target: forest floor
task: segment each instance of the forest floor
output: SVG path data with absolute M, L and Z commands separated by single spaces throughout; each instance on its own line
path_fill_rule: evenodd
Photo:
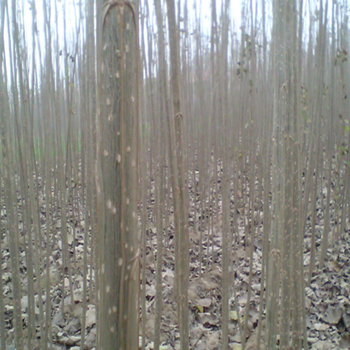
M 51 326 L 49 343 L 50 349 L 57 350 L 65 349 L 78 350 L 82 341 L 82 333 L 81 316 L 84 305 L 83 272 L 84 231 L 89 229 L 79 215 L 70 210 L 68 222 L 68 242 L 71 262 L 71 278 L 62 266 L 62 244 L 58 234 L 61 230 L 61 218 L 57 215 L 52 217 L 50 244 L 51 259 L 49 269 L 44 265 L 40 267 L 40 279 L 34 279 L 35 321 L 36 327 L 30 329 L 28 290 L 28 273 L 23 224 L 20 243 L 20 281 L 22 288 L 21 304 L 24 338 L 28 339 L 31 330 L 32 340 L 28 348 L 40 350 L 41 331 L 39 325 L 40 314 L 45 316 L 47 290 L 50 294 Z M 190 349 L 221 349 L 221 295 L 222 221 L 221 204 L 218 198 L 218 209 L 210 206 L 204 213 L 198 214 L 194 202 L 191 207 L 189 220 L 190 252 L 189 307 L 190 313 Z M 325 350 L 350 348 L 350 232 L 348 229 L 328 252 L 324 268 L 315 270 L 310 284 L 306 284 L 305 295 L 307 335 L 309 349 Z M 256 349 L 261 287 L 262 251 L 261 227 L 257 227 L 253 248 L 252 271 L 252 280 L 249 282 L 249 250 L 244 247 L 246 227 L 245 209 L 237 209 L 238 230 L 237 235 L 239 244 L 232 247 L 232 282 L 229 318 L 229 348 L 236 350 L 242 349 L 239 323 L 243 324 L 248 296 L 248 286 L 250 286 L 250 299 L 246 335 L 246 349 L 252 350 Z M 176 306 L 174 294 L 174 233 L 173 216 L 170 215 L 163 251 L 162 289 L 162 318 L 160 332 L 161 350 L 180 349 Z M 153 208 L 149 208 L 149 222 L 147 233 L 146 264 L 146 287 L 144 292 L 146 299 L 146 319 L 140 321 L 140 331 L 144 325 L 146 349 L 153 349 L 155 316 L 157 240 L 156 230 L 152 215 Z M 1 274 L 2 282 L 5 325 L 8 336 L 7 343 L 10 350 L 15 349 L 14 343 L 13 302 L 11 265 L 9 247 L 9 236 L 5 234 L 1 242 L 2 264 Z M 95 349 L 96 335 L 96 322 L 94 288 L 94 271 L 89 261 L 87 265 L 87 309 L 85 329 L 84 349 Z M 304 267 L 307 272 L 310 260 L 310 221 L 308 221 L 304 244 Z M 318 210 L 316 230 L 316 247 L 319 254 L 323 229 L 323 211 Z M 46 203 L 42 198 L 40 216 L 42 232 L 46 232 Z M 264 335 L 265 309 L 263 309 L 262 334 Z M 42 242 L 42 257 L 46 252 L 46 245 Z M 91 247 L 87 246 L 87 254 L 91 256 Z M 73 290 L 73 300 L 71 297 L 69 285 Z M 261 338 L 261 349 L 266 349 Z M 47 270 L 51 276 L 48 280 Z
M 305 294 L 307 337 L 309 349 L 321 350 L 342 349 L 350 349 L 350 236 L 349 229 L 328 253 L 324 268 L 315 270 L 310 285 L 306 283 Z M 222 251 L 221 224 L 217 222 L 211 234 L 211 227 L 203 232 L 203 252 L 200 256 L 199 236 L 194 227 L 190 227 L 190 273 L 189 296 L 190 318 L 190 349 L 220 349 L 221 323 L 221 294 L 222 278 L 221 263 Z M 242 349 L 239 325 L 239 318 L 243 327 L 248 294 L 249 272 L 249 259 L 245 248 L 241 245 L 234 250 L 232 264 L 234 271 L 231 283 L 235 285 L 236 299 L 232 287 L 230 301 L 229 348 L 236 350 Z M 180 349 L 178 328 L 176 327 L 177 317 L 174 296 L 174 256 L 172 239 L 164 249 L 163 282 L 163 312 L 161 330 L 162 349 Z M 254 243 L 252 267 L 251 293 L 249 307 L 249 318 L 247 322 L 246 343 L 246 350 L 256 350 L 261 286 L 262 250 L 262 241 L 257 237 Z M 147 349 L 153 349 L 155 308 L 155 259 L 150 247 L 147 257 L 147 281 L 146 294 L 147 316 L 146 325 Z M 305 236 L 304 265 L 305 271 L 309 271 L 311 235 L 307 232 Z M 316 246 L 320 249 L 322 233 L 320 217 L 316 232 Z M 239 236 L 244 242 L 245 223 L 244 218 L 239 218 Z M 149 240 L 151 245 L 156 245 L 156 233 L 151 230 Z M 263 309 L 262 336 L 265 330 L 265 311 Z M 266 349 L 262 339 L 260 349 Z M 201 255 L 203 264 L 199 264 Z
M 316 248 L 316 265 L 312 277 L 308 280 L 311 251 L 311 215 L 307 218 L 304 245 L 303 259 L 305 275 L 305 305 L 308 348 L 317 350 L 350 349 L 350 230 L 349 226 L 338 241 L 332 241 L 332 248 L 328 249 L 324 266 L 320 269 L 317 262 L 320 255 L 324 223 L 323 199 L 318 198 L 316 208 L 315 242 Z M 222 208 L 220 182 L 220 171 L 218 171 L 218 195 L 216 200 L 206 200 L 204 211 L 194 186 L 189 188 L 190 196 L 189 224 L 190 252 L 189 305 L 190 313 L 190 349 L 221 349 L 221 327 L 222 313 L 221 306 L 222 274 Z M 246 320 L 247 326 L 244 336 L 246 340 L 245 350 L 257 350 L 259 311 L 261 298 L 262 246 L 263 227 L 262 210 L 255 210 L 262 207 L 262 200 L 258 199 L 255 204 L 254 223 L 255 227 L 251 267 L 253 273 L 249 281 L 250 261 L 249 257 L 251 250 L 246 236 L 248 220 L 246 213 L 254 212 L 248 208 L 246 204 L 234 205 L 231 198 L 231 222 L 232 240 L 237 242 L 232 244 L 231 283 L 229 305 L 229 348 L 236 350 L 242 349 L 241 332 Z M 174 240 L 173 218 L 170 214 L 170 226 L 166 231 L 163 252 L 162 289 L 162 317 L 160 335 L 163 350 L 180 349 L 174 286 L 175 279 Z M 156 227 L 151 225 L 147 235 L 148 243 L 146 253 L 146 304 L 147 316 L 145 321 L 146 349 L 153 349 L 155 330 L 156 286 L 156 261 L 157 241 Z M 260 349 L 267 349 L 263 339 L 265 334 L 266 298 L 265 293 L 262 314 L 262 335 L 260 339 Z M 331 231 L 329 239 L 330 243 L 337 228 L 331 213 Z M 248 293 L 250 293 L 248 320 L 245 317 Z M 232 220 L 234 209 L 237 214 L 237 225 L 235 229 Z M 318 195 L 325 197 L 324 190 Z M 329 211 L 334 214 L 334 207 Z M 293 317 L 286 315 L 282 317 Z

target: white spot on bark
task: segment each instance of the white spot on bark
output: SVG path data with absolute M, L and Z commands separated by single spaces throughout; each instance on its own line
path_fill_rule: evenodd
M 132 167 L 135 167 L 136 165 L 135 159 L 134 161 L 133 159 L 131 163 Z
M 123 262 L 123 260 L 124 259 L 120 258 L 118 260 L 118 266 L 122 266 Z
M 105 272 L 105 264 L 103 263 L 101 267 L 102 273 L 103 275 Z
M 113 118 L 112 114 L 109 114 L 108 117 L 108 121 L 111 122 Z
M 135 212 L 133 212 L 132 215 L 133 218 L 136 218 L 137 216 Z
M 110 98 L 106 98 L 106 104 L 108 107 L 111 103 L 111 102 Z
M 108 314 L 111 314 L 112 313 L 112 309 L 110 308 L 108 308 Z
M 111 325 L 110 329 L 111 333 L 114 333 L 115 330 L 113 325 L 112 327 Z
M 106 157 L 107 157 L 109 153 L 108 152 L 106 149 L 103 151 L 103 155 Z
M 126 53 L 130 52 L 129 51 L 129 45 L 127 44 L 126 43 L 125 48 Z
M 116 159 L 119 164 L 121 161 L 121 155 L 119 154 L 117 154 Z
M 108 284 L 106 287 L 106 293 L 108 294 L 110 291 L 110 287 Z
M 128 206 L 130 202 L 129 198 L 126 198 L 126 203 Z
M 134 96 L 131 96 L 131 102 L 134 102 L 135 100 Z
M 130 146 L 127 146 L 126 151 L 128 152 L 132 151 L 131 150 Z
M 117 210 L 113 205 L 111 200 L 109 198 L 106 203 L 107 208 L 111 211 L 112 214 L 116 214 Z
M 112 310 L 114 314 L 115 313 L 117 312 L 117 307 L 116 306 L 112 306 Z
M 115 75 L 117 79 L 118 78 L 119 79 L 120 78 L 120 74 L 118 70 Z

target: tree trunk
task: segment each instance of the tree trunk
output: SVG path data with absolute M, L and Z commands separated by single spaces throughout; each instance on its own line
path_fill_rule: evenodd
M 99 67 L 97 129 L 97 169 L 96 173 L 98 202 L 99 234 L 99 315 L 98 349 L 138 349 L 139 295 L 139 249 L 137 225 L 137 205 L 138 179 L 137 175 L 138 153 L 137 145 L 138 131 L 138 49 L 136 15 L 130 2 L 110 2 L 105 4 L 99 43 L 100 60 Z

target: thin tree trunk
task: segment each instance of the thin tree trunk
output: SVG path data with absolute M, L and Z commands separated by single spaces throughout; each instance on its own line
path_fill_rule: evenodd
M 177 288 L 177 296 L 180 338 L 180 346 L 182 350 L 189 349 L 188 308 L 189 258 L 188 216 L 185 190 L 185 173 L 183 156 L 183 132 L 182 128 L 183 120 L 183 115 L 181 110 L 179 74 L 179 57 L 178 32 L 176 21 L 174 0 L 167 0 L 168 14 L 169 38 L 170 54 L 171 78 L 173 110 L 175 122 L 175 143 L 175 149 L 178 168 L 174 167 L 172 169 L 173 175 L 177 180 L 173 188 L 175 220 L 175 227 L 177 228 L 175 250 L 175 269 Z

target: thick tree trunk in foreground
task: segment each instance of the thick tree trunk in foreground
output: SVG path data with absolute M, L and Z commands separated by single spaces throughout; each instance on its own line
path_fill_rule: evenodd
M 137 225 L 137 154 L 138 120 L 137 79 L 138 51 L 136 19 L 133 9 L 129 2 L 107 3 L 104 9 L 103 28 L 100 41 L 99 110 L 97 118 L 97 184 L 99 229 L 99 327 L 98 348 L 102 350 L 117 349 L 138 349 L 139 294 L 139 251 Z

